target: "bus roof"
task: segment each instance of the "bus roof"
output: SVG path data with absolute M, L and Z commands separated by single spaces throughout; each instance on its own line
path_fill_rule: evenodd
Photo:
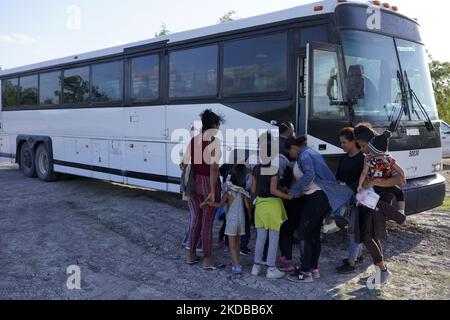
M 339 2 L 339 0 L 324 0 L 295 7 L 279 11 L 218 24 L 211 26 L 175 33 L 168 35 L 131 43 L 66 57 L 42 62 L 0 71 L 0 77 L 45 68 L 84 61 L 123 53 L 127 49 L 159 42 L 165 41 L 169 44 L 212 35 L 225 33 L 247 28 L 295 19 L 334 12 L 337 6 L 350 3 L 355 4 L 373 5 L 373 1 L 348 0 L 345 2 Z M 316 6 L 322 6 L 322 10 L 315 11 Z M 381 6 L 382 10 L 393 10 L 386 9 Z

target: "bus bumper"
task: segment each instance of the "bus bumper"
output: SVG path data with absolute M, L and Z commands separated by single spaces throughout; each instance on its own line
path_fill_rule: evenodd
M 444 202 L 446 191 L 446 180 L 442 175 L 438 174 L 432 176 L 409 180 L 407 185 L 402 189 L 405 195 L 406 205 L 406 214 L 411 215 L 423 212 L 441 206 Z

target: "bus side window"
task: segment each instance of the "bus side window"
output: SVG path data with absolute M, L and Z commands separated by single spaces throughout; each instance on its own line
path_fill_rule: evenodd
M 13 78 L 15 79 L 7 79 L 2 81 L 2 102 L 4 107 L 17 107 L 19 103 L 19 85 L 18 78 Z
M 148 56 L 144 56 L 133 58 L 131 61 L 131 98 L 133 102 L 153 101 L 159 99 L 159 75 L 160 71 L 159 64 L 159 55 L 150 55 Z

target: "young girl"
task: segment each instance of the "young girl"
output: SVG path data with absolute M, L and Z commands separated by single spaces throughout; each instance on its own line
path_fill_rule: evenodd
M 226 222 L 225 235 L 227 235 L 229 240 L 230 253 L 232 261 L 232 271 L 233 275 L 238 276 L 242 274 L 242 268 L 239 261 L 240 247 L 240 237 L 245 234 L 245 210 L 244 205 L 247 209 L 247 212 L 250 212 L 250 204 L 248 200 L 250 198 L 250 194 L 244 189 L 246 182 L 246 174 L 247 174 L 245 165 L 235 165 L 231 171 L 229 179 L 224 183 L 224 193 L 219 203 L 202 203 L 202 207 L 206 205 L 216 208 L 220 208 L 227 203 Z
M 269 233 L 269 246 L 267 259 L 267 263 L 268 268 L 266 276 L 269 279 L 279 279 L 284 277 L 285 273 L 276 268 L 276 260 L 281 224 L 287 220 L 286 212 L 282 200 L 292 200 L 294 196 L 288 195 L 278 190 L 278 173 L 275 169 L 272 176 L 267 174 L 271 165 L 270 163 L 266 165 L 257 165 L 253 170 L 253 176 L 252 193 L 256 195 L 255 226 L 257 229 L 257 236 L 255 252 L 255 262 L 252 271 L 252 275 L 259 276 L 263 262 L 264 247 Z M 260 137 L 260 150 L 267 147 L 267 150 L 271 150 L 272 136 L 268 133 Z
M 365 189 L 363 184 L 366 182 L 367 178 L 372 181 L 377 180 L 384 180 L 399 176 L 403 179 L 403 185 L 406 184 L 406 180 L 404 172 L 396 162 L 389 154 L 388 148 L 389 140 L 391 136 L 391 132 L 387 131 L 380 136 L 376 136 L 369 142 L 368 147 L 369 152 L 366 156 L 364 169 L 360 177 L 358 191 L 361 192 Z M 394 195 L 397 200 L 398 205 L 398 209 L 403 215 L 405 212 L 405 200 L 403 192 L 399 186 L 391 187 L 379 187 L 375 186 L 374 189 L 377 194 L 390 193 Z

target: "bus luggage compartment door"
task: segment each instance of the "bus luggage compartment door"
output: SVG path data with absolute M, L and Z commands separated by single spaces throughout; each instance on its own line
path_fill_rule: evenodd
M 110 180 L 109 167 L 109 163 L 108 140 L 93 140 L 92 142 L 93 148 L 92 157 L 92 166 L 94 167 L 93 174 L 93 178 L 105 180 Z
M 11 149 L 10 138 L 9 136 L 3 135 L 0 134 L 0 162 L 8 162 L 6 163 L 14 162 L 14 161 Z
M 126 141 L 126 183 L 132 185 L 140 186 L 142 187 L 167 191 L 166 153 L 166 147 L 165 143 Z

